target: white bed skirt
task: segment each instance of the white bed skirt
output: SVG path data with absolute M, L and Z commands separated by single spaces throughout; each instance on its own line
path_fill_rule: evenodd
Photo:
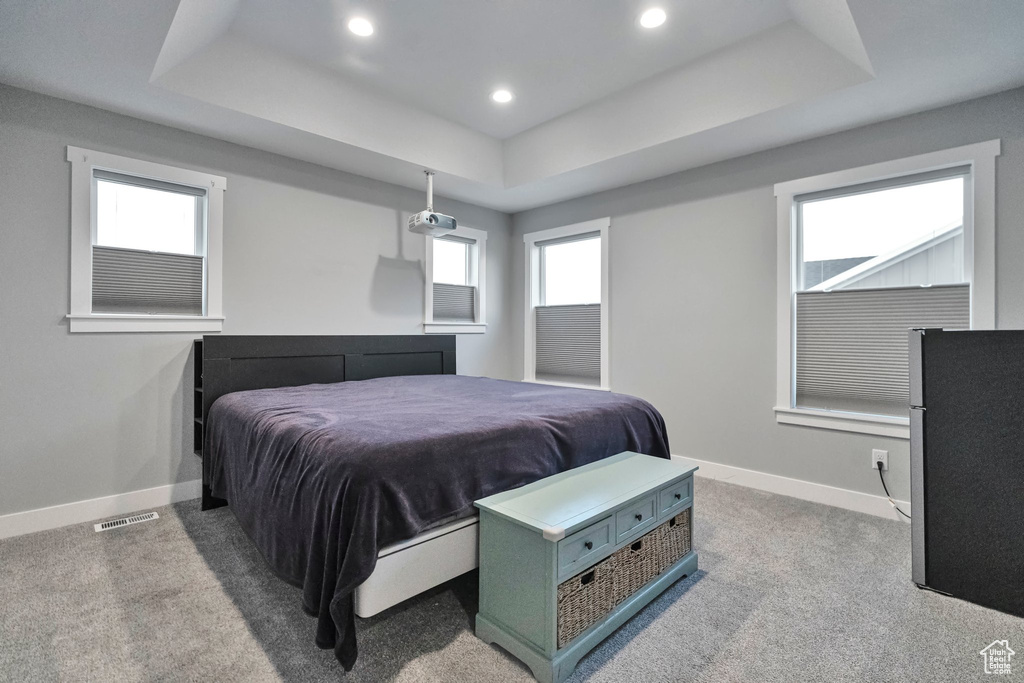
M 478 567 L 478 516 L 473 516 L 432 529 L 411 539 L 386 547 L 380 551 L 375 569 L 369 578 L 355 590 L 354 602 L 356 615 L 362 618 L 370 617 L 405 600 Z

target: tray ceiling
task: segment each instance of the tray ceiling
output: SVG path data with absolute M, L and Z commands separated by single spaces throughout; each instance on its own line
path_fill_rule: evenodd
M 665 0 L 666 23 L 655 29 L 640 28 L 636 17 L 651 4 L 629 0 L 480 2 L 476 0 L 370 3 L 317 0 L 299 4 L 267 0 L 152 0 L 93 0 L 84 4 L 71 0 L 13 0 L 0 5 L 0 81 L 399 184 L 419 188 L 422 168 L 436 170 L 438 193 L 504 210 L 516 211 L 1024 84 L 1024 5 L 1013 0 L 991 0 L 979 12 L 973 4 L 946 0 L 894 3 L 883 0 Z M 355 36 L 346 26 L 355 15 L 371 20 L 375 30 L 372 36 Z M 513 102 L 497 105 L 488 95 L 499 86 L 513 91 Z

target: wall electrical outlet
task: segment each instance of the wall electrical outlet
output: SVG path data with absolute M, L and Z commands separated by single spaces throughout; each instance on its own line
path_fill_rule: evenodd
M 872 469 L 878 469 L 877 465 L 878 461 L 882 463 L 882 470 L 888 470 L 888 450 L 872 449 L 871 466 Z

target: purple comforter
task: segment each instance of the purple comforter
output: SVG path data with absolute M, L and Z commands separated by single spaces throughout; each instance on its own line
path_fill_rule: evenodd
M 238 520 L 276 573 L 303 589 L 304 609 L 318 618 L 316 644 L 333 649 L 342 666 L 350 670 L 357 657 L 352 592 L 373 572 L 379 548 L 411 537 L 440 522 L 472 514 L 475 500 L 625 451 L 670 457 L 664 419 L 647 401 L 620 394 L 453 375 L 397 377 L 231 393 L 217 400 L 210 411 L 206 445 L 212 494 L 227 499 Z

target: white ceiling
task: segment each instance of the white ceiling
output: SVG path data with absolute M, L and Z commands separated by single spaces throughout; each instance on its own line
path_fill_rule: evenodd
M 423 167 L 437 171 L 437 193 L 508 211 L 520 210 L 1024 84 L 1024 1 L 900 0 L 662 0 L 669 19 L 660 29 L 641 30 L 635 19 L 651 3 L 634 0 L 519 0 L 509 3 L 451 0 L 374 2 L 249 0 L 46 0 L 6 0 L 0 4 L 0 81 L 411 187 L 420 187 Z M 349 17 L 366 16 L 377 26 L 374 36 L 359 39 L 344 28 Z M 504 107 L 489 101 L 489 92 L 499 85 L 513 90 L 517 99 Z
M 501 140 L 632 85 L 791 19 L 785 0 L 717 0 L 713 3 L 670 0 L 661 3 L 672 20 L 658 30 L 639 30 L 635 20 L 650 3 L 646 0 L 622 0 L 482 2 L 478 0 L 379 3 L 312 0 L 298 13 L 294 4 L 276 0 L 247 0 L 241 7 L 230 30 L 261 45 L 337 72 L 341 77 Z M 360 38 L 347 31 L 347 20 L 355 15 L 370 18 L 377 28 L 371 39 Z M 487 95 L 498 86 L 513 90 L 517 100 L 514 106 L 496 106 Z

